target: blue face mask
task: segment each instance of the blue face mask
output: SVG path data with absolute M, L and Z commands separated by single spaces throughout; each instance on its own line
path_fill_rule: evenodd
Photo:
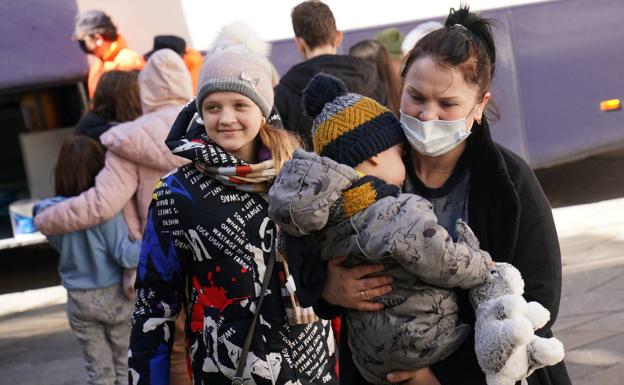
M 400 121 L 404 132 L 411 146 L 422 155 L 434 157 L 448 153 L 459 145 L 472 133 L 466 129 L 466 118 L 451 121 L 441 120 L 432 120 L 424 122 L 414 117 L 407 115 L 400 111 Z

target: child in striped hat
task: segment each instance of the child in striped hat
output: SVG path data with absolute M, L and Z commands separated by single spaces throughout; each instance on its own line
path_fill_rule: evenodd
M 385 264 L 385 273 L 393 277 L 393 292 L 375 299 L 386 307 L 378 312 L 361 312 L 347 309 L 345 315 L 348 332 L 348 343 L 355 364 L 366 381 L 375 384 L 388 384 L 386 376 L 390 371 L 409 370 L 429 366 L 443 359 L 459 348 L 471 331 L 470 326 L 460 322 L 455 287 L 468 289 L 485 282 L 495 265 L 489 254 L 475 246 L 478 242 L 467 225 L 461 222 L 456 223 L 460 241 L 455 243 L 444 228 L 439 225 L 430 203 L 417 195 L 399 193 L 405 177 L 405 170 L 401 157 L 401 148 L 404 138 L 400 123 L 386 108 L 370 98 L 347 92 L 345 85 L 338 79 L 325 74 L 317 74 L 303 92 L 302 104 L 305 111 L 314 118 L 313 131 L 314 153 L 296 150 L 292 160 L 286 162 L 269 192 L 269 216 L 290 236 L 288 242 L 298 242 L 297 237 L 313 234 L 317 253 L 324 260 L 347 255 L 346 266 L 376 263 Z M 344 295 L 357 295 L 368 301 L 366 291 Z

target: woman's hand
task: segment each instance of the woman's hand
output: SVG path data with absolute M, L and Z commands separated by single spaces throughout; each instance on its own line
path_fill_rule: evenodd
M 406 371 L 398 371 L 390 373 L 387 377 L 388 381 L 395 383 L 401 383 L 404 385 L 441 385 L 433 373 L 428 367 L 418 369 Z
M 342 267 L 342 263 L 346 260 L 346 256 L 330 260 L 327 265 L 327 277 L 322 296 L 328 303 L 355 310 L 364 311 L 377 311 L 383 309 L 383 304 L 371 301 L 379 296 L 387 294 L 391 292 L 393 279 L 389 276 L 366 277 L 367 275 L 380 272 L 384 269 L 383 265 L 363 265 L 351 268 Z

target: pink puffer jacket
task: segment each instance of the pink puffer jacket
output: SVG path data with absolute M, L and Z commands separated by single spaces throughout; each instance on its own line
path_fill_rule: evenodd
M 171 50 L 160 50 L 152 55 L 139 77 L 141 100 L 144 115 L 133 121 L 114 126 L 100 137 L 101 141 L 108 149 L 105 161 L 105 165 L 96 178 L 95 186 L 79 195 L 54 206 L 36 216 L 35 220 L 38 230 L 47 235 L 51 235 L 77 231 L 91 227 L 111 218 L 123 208 L 131 239 L 141 239 L 146 222 L 148 208 L 156 182 L 164 175 L 189 161 L 185 159 L 172 155 L 164 142 L 179 111 L 193 96 L 191 78 L 181 58 Z

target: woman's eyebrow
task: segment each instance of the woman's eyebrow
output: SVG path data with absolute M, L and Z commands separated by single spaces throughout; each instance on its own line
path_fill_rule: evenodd
M 445 101 L 453 101 L 458 102 L 463 100 L 464 99 L 458 96 L 442 96 L 438 99 Z
M 422 94 L 418 89 L 417 90 L 414 86 L 410 85 L 408 87 L 408 92 L 412 93 L 416 93 L 420 95 L 422 95 Z

